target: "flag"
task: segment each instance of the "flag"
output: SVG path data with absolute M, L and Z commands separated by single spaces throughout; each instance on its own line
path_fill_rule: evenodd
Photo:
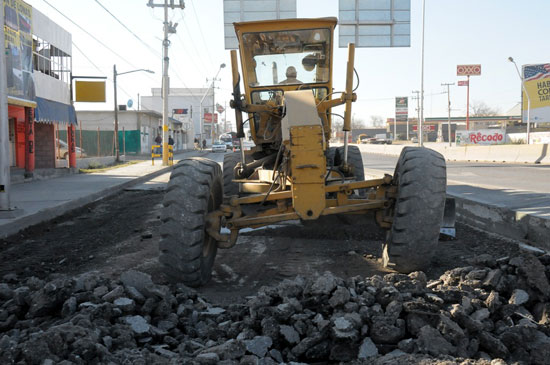
M 524 77 L 525 81 L 527 81 L 550 77 L 550 63 L 546 64 L 543 64 L 524 66 Z

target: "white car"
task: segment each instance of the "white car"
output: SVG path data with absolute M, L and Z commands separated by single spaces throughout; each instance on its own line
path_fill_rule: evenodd
M 227 148 L 226 144 L 223 142 L 217 141 L 213 143 L 212 148 L 212 152 L 226 152 Z

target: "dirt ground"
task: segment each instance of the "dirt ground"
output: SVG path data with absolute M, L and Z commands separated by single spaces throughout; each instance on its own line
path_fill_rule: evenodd
M 160 222 L 160 213 L 163 191 L 157 190 L 141 191 L 127 191 L 109 199 L 98 202 L 48 223 L 33 227 L 0 242 L 0 277 L 8 273 L 15 273 L 21 278 L 32 276 L 43 278 L 55 273 L 60 273 L 72 275 L 95 270 L 115 278 L 128 268 L 150 273 L 156 283 L 165 283 L 166 279 L 157 260 Z M 254 294 L 262 285 L 271 285 L 285 278 L 324 272 L 328 270 L 341 277 L 360 275 L 367 276 L 389 272 L 379 262 L 381 244 L 385 235 L 374 223 L 373 217 L 357 217 L 351 221 L 336 217 L 304 226 L 298 222 L 290 222 L 242 233 L 235 248 L 227 250 L 219 250 L 214 269 L 213 280 L 198 291 L 213 303 L 226 304 L 242 301 L 246 296 Z M 427 272 L 429 278 L 439 277 L 445 270 L 466 265 L 469 258 L 482 253 L 488 253 L 498 257 L 512 255 L 518 249 L 515 244 L 484 233 L 459 223 L 457 227 L 457 240 L 440 242 L 432 266 Z

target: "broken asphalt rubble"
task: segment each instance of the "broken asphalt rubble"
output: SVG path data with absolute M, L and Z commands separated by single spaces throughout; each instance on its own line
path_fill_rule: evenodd
M 257 294 L 242 303 L 221 307 L 211 305 L 194 291 L 182 285 L 164 286 L 154 284 L 148 274 L 131 270 L 123 273 L 119 281 L 106 279 L 93 272 L 74 278 L 55 276 L 48 282 L 32 277 L 20 282 L 15 275 L 5 275 L 0 286 L 0 362 L 4 364 L 22 362 L 41 364 L 128 363 L 142 364 L 157 363 L 238 364 L 315 363 L 438 364 L 547 364 L 550 357 L 550 255 L 523 253 L 517 257 L 496 259 L 489 255 L 477 256 L 469 266 L 446 271 L 439 279 L 428 282 L 424 272 L 415 272 L 408 275 L 393 273 L 383 276 L 338 278 L 327 272 L 319 277 L 284 280 L 275 286 L 261 288 Z

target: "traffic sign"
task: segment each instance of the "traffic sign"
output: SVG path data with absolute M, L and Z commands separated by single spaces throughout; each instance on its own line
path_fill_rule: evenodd
M 479 64 L 476 64 L 472 65 L 457 65 L 457 76 L 466 76 L 477 75 L 481 75 L 481 65 Z

